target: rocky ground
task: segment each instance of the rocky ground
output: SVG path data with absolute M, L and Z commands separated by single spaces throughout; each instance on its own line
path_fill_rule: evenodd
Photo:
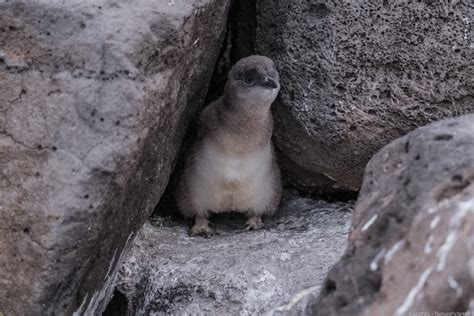
M 155 217 L 144 228 L 135 241 L 129 255 L 119 273 L 117 289 L 128 299 L 128 311 L 134 314 L 190 314 L 198 312 L 210 315 L 237 314 L 291 314 L 305 311 L 309 302 L 315 298 L 328 270 L 340 257 L 345 250 L 351 217 L 351 203 L 330 203 L 300 196 L 287 192 L 280 209 L 273 218 L 266 219 L 267 229 L 254 232 L 242 232 L 246 219 L 238 214 L 229 214 L 213 218 L 213 224 L 217 234 L 209 239 L 188 236 L 190 223 L 168 217 Z M 109 306 L 109 311 L 119 306 Z

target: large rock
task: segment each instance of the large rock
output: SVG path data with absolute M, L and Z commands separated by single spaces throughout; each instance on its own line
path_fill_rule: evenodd
M 474 41 L 473 26 L 474 8 L 469 1 L 352 1 L 343 0 L 325 1 L 291 1 L 263 0 L 257 2 L 257 51 L 273 59 L 279 68 L 282 83 L 281 98 L 274 104 L 275 116 L 275 143 L 281 153 L 283 171 L 292 183 L 303 188 L 322 191 L 355 190 L 359 188 L 366 163 L 376 151 L 393 140 L 426 123 L 447 117 L 474 112 Z
M 189 224 L 161 217 L 154 218 L 154 226 L 147 224 L 136 238 L 132 248 L 119 273 L 114 297 L 107 310 L 109 315 L 125 314 L 134 315 L 259 315 L 264 314 L 285 315 L 291 311 L 298 313 L 307 312 L 307 303 L 316 297 L 329 267 L 339 259 L 345 248 L 351 219 L 350 204 L 342 203 L 328 203 L 288 194 L 274 218 L 265 220 L 269 229 L 253 232 L 239 232 L 245 225 L 245 218 L 239 214 L 214 218 L 213 223 L 219 234 L 207 239 L 188 236 Z
M 101 303 L 109 294 L 108 289 L 127 242 L 151 214 L 166 185 L 189 118 L 201 104 L 220 45 L 229 1 L 156 1 L 152 0 L 126 1 L 49 1 L 0 1 L 0 271 L 0 315 L 35 315 L 85 313 L 100 313 Z
M 330 271 L 323 290 L 313 309 L 314 315 L 409 315 L 413 312 L 466 312 L 474 304 L 474 115 L 467 115 L 459 118 L 444 120 L 418 129 L 386 146 L 371 159 L 367 167 L 360 195 L 355 207 L 348 248 L 342 259 Z

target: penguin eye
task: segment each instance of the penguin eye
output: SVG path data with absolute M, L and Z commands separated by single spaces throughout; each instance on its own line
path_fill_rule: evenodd
M 258 74 L 256 70 L 254 69 L 252 69 L 248 71 L 244 74 L 244 80 L 245 84 L 249 85 L 253 85 L 255 83 L 258 76 Z

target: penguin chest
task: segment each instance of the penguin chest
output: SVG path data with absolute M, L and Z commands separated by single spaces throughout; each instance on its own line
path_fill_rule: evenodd
M 258 150 L 243 154 L 237 154 L 225 151 L 211 144 L 206 144 L 203 148 L 202 155 L 197 170 L 200 170 L 201 193 L 201 197 L 204 197 L 208 210 L 217 213 L 230 210 L 239 211 L 246 211 L 254 207 L 256 199 L 261 199 L 261 190 L 265 190 L 272 184 L 269 184 L 272 158 L 272 153 L 271 144 Z

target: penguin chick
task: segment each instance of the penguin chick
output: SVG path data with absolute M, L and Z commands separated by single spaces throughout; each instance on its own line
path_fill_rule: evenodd
M 271 139 L 273 126 L 273 121 L 270 108 L 280 89 L 279 75 L 272 60 L 263 56 L 254 55 L 242 59 L 236 63 L 229 73 L 225 87 L 224 95 L 214 102 L 205 107 L 199 118 L 197 133 L 192 143 L 176 193 L 177 204 L 181 213 L 186 217 L 195 219 L 195 223 L 191 230 L 191 236 L 200 235 L 208 237 L 213 233 L 208 223 L 210 214 L 231 211 L 245 213 L 248 217 L 247 228 L 256 230 L 264 227 L 261 216 L 265 214 L 273 214 L 279 204 L 282 190 L 280 176 Z

